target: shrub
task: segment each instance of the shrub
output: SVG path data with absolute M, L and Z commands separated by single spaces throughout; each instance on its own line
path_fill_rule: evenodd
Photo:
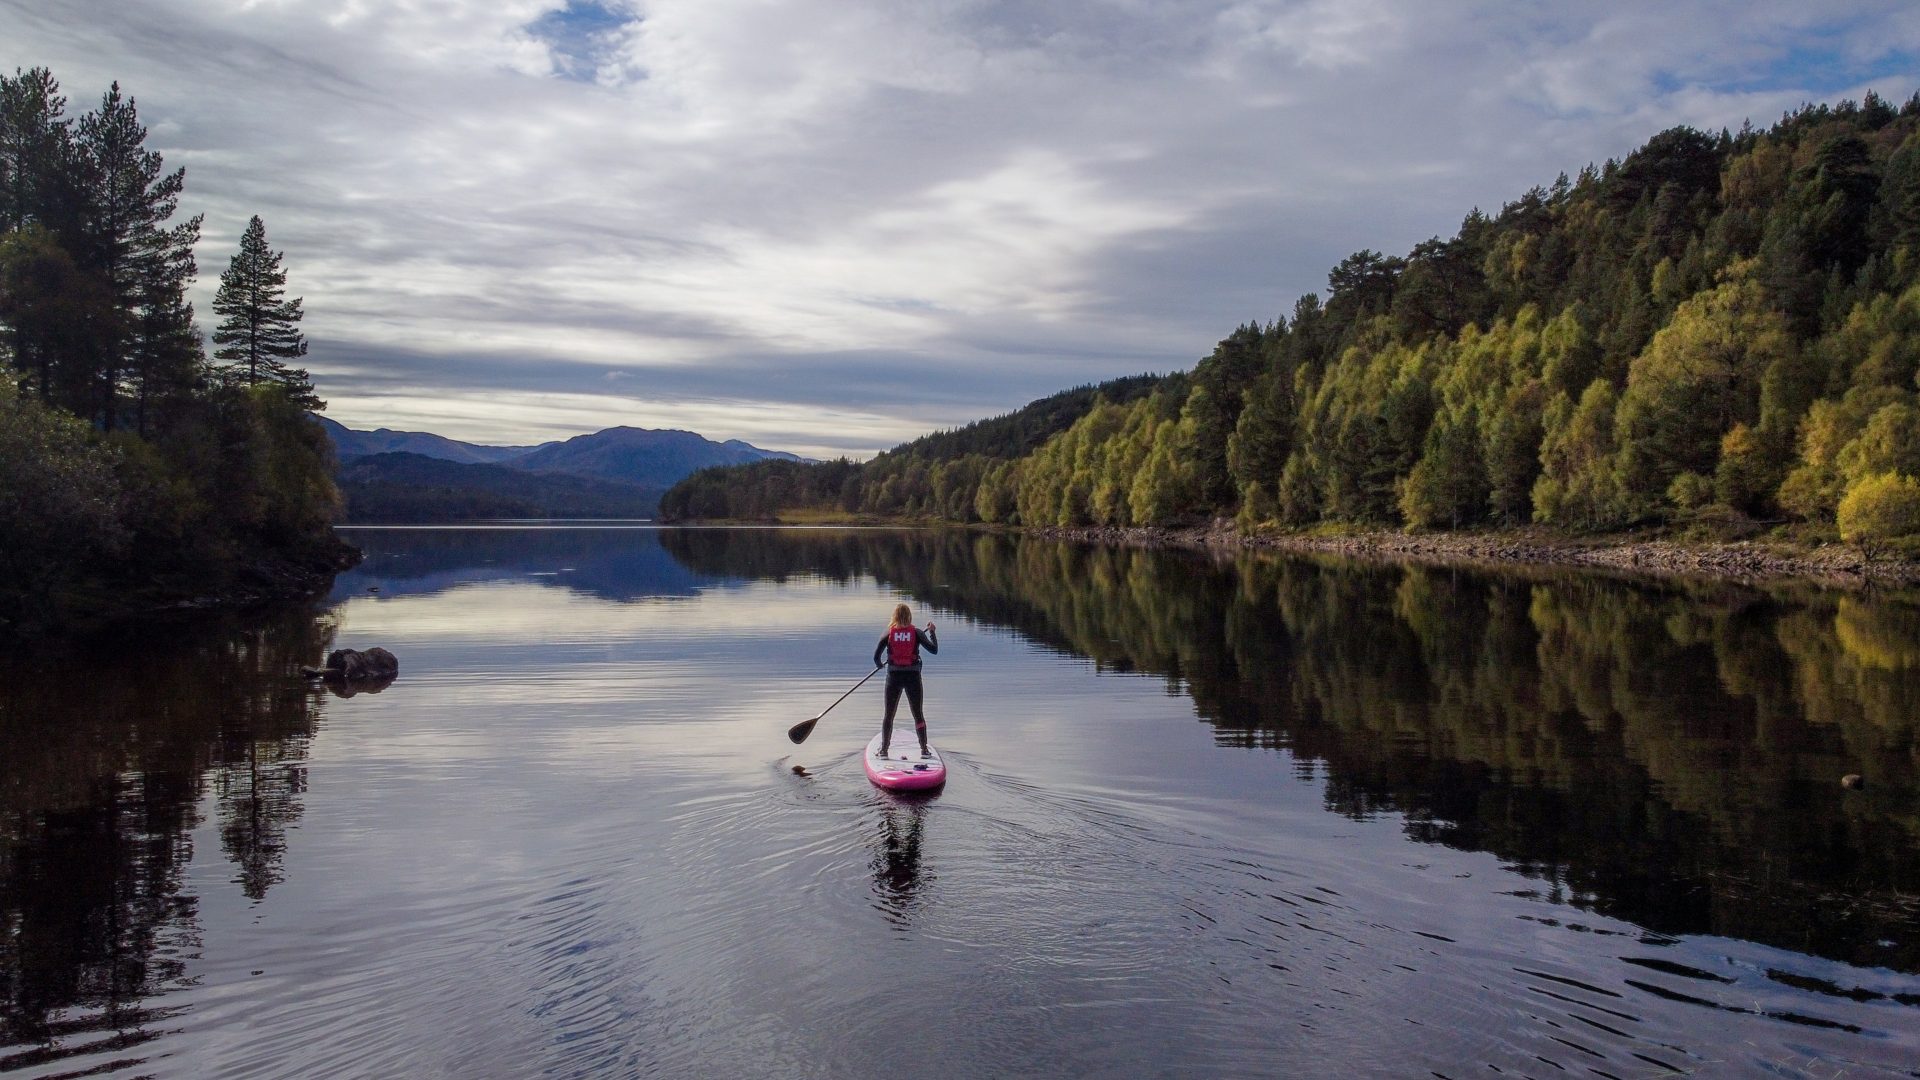
M 1848 489 L 1838 508 L 1837 522 L 1842 539 L 1870 550 L 1884 542 L 1920 533 L 1920 482 L 1909 476 L 1890 472 L 1871 475 L 1859 480 Z
M 1715 490 L 1714 481 L 1698 473 L 1684 472 L 1675 477 L 1668 486 L 1666 493 L 1668 500 L 1676 507 L 1682 510 L 1696 510 L 1713 501 Z

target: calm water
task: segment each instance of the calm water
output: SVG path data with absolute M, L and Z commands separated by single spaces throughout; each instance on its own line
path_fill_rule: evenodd
M 958 533 L 629 529 L 353 530 L 371 557 L 321 605 L 210 626 L 168 626 L 62 658 L 11 658 L 0 692 L 0 1074 L 31 1076 L 972 1076 L 1601 1075 L 1920 1076 L 1920 600 L 1545 573 L 1494 575 L 1349 562 L 1095 549 Z M 927 677 L 932 730 L 952 769 L 943 793 L 907 800 L 871 788 L 856 755 L 878 721 L 877 679 L 828 716 L 803 747 L 783 735 L 858 680 L 894 602 L 942 628 Z M 399 655 L 401 678 L 379 692 L 339 698 L 296 677 L 327 648 L 381 645 Z

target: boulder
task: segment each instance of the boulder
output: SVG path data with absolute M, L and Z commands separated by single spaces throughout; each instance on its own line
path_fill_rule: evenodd
M 383 648 L 376 647 L 365 651 L 342 649 L 329 653 L 325 668 L 308 670 L 309 675 L 354 682 L 378 680 L 391 681 L 398 673 L 397 657 Z

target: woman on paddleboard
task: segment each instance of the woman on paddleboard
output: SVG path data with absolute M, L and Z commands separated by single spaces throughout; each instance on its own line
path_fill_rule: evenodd
M 922 757 L 931 757 L 923 708 L 920 649 L 937 654 L 938 647 L 934 624 L 931 619 L 923 631 L 914 627 L 910 608 L 903 603 L 896 606 L 891 623 L 875 649 L 873 661 L 877 669 L 884 661 L 889 668 L 885 689 L 885 704 L 880 753 L 884 757 L 889 749 L 895 715 L 901 693 L 905 692 L 913 715 Z

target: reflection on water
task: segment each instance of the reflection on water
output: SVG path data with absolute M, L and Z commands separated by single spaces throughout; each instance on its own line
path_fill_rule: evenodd
M 200 943 L 196 897 L 183 886 L 187 867 L 198 855 L 191 834 L 211 816 L 228 878 L 248 900 L 261 901 L 283 878 L 289 832 L 301 818 L 308 751 L 319 709 L 312 693 L 289 674 L 327 649 L 332 621 L 298 608 L 264 619 L 189 627 L 163 626 L 137 641 L 108 640 L 71 655 L 11 657 L 0 699 L 0 1071 L 41 1067 L 60 1060 L 74 1044 L 94 1052 L 130 1053 L 176 1019 L 173 1010 L 148 1003 L 190 979 L 187 962 Z
M 911 928 L 914 914 L 922 901 L 922 889 L 931 882 L 931 875 L 922 876 L 921 851 L 927 804 L 938 798 L 938 792 L 926 793 L 882 792 L 880 829 L 872 863 L 875 906 L 894 925 L 903 931 Z
M 657 597 L 689 597 L 727 577 L 696 572 L 669 554 L 657 541 L 658 530 L 631 526 L 605 528 L 500 526 L 475 528 L 399 529 L 388 527 L 349 527 L 339 530 L 342 537 L 369 555 L 355 571 L 337 578 L 331 597 L 336 602 L 370 590 L 388 597 L 436 593 L 468 583 L 519 581 L 558 586 L 589 596 L 618 602 Z
M 1665 932 L 1730 934 L 1856 962 L 1920 971 L 1920 670 L 1920 599 L 1908 594 L 1859 597 L 1788 587 L 1766 590 L 1719 583 L 1626 581 L 1560 571 L 1477 572 L 1244 553 L 1232 557 L 1029 542 L 953 531 L 899 535 L 738 532 L 664 534 L 661 541 L 693 568 L 777 578 L 810 572 L 843 581 L 861 573 L 1094 662 L 1099 670 L 1156 675 L 1187 696 L 1226 746 L 1287 748 L 1303 765 L 1323 767 L 1328 808 L 1356 818 L 1395 812 L 1417 839 L 1495 853 L 1539 879 L 1539 892 Z M 1866 778 L 1863 791 L 1843 791 L 1838 779 L 1853 772 Z
M 957 531 L 355 530 L 369 560 L 337 581 L 331 604 L 99 642 L 74 655 L 13 657 L 0 692 L 0 1073 L 27 1075 L 883 1075 L 900 1027 L 890 994 L 908 988 L 917 1032 L 967 1076 L 1051 1072 L 1063 1060 L 1090 1074 L 1504 1073 L 1914 1075 L 1920 1041 L 1920 598 L 1523 571 L 1496 574 L 1344 560 L 1104 549 Z M 878 694 L 850 698 L 797 750 L 782 735 L 861 675 L 877 627 L 902 598 L 941 620 L 944 650 L 927 671 L 931 724 L 953 771 L 946 791 L 915 798 L 871 789 L 857 759 L 878 713 Z M 337 642 L 399 654 L 404 675 L 390 686 L 311 686 L 299 675 Z

